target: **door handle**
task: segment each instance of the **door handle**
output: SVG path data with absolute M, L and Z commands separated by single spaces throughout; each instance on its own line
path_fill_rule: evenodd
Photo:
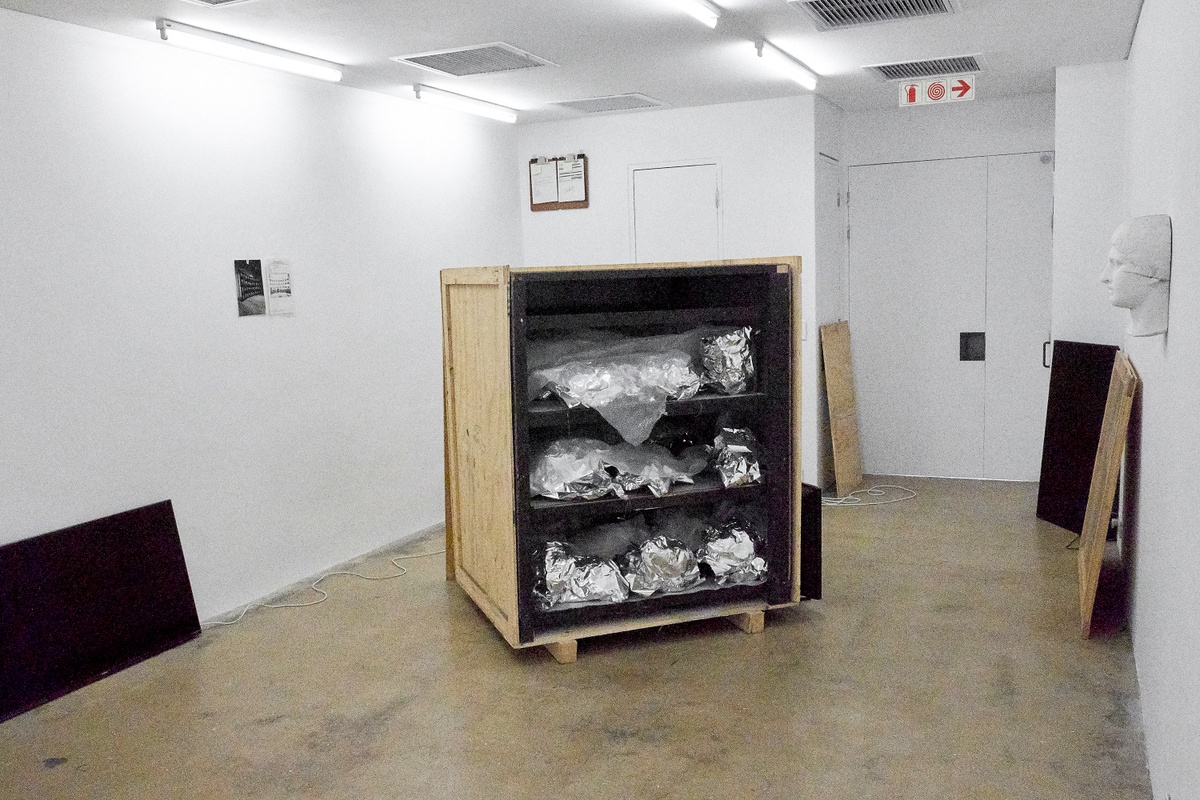
M 1051 366 L 1047 359 L 1047 348 L 1051 345 L 1051 341 L 1048 340 L 1043 343 L 1042 348 L 1042 362 L 1044 368 L 1050 368 Z

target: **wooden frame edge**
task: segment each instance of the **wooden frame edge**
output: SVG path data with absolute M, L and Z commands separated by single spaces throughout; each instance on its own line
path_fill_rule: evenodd
M 449 292 L 451 286 L 469 284 L 507 284 L 510 267 L 506 265 L 487 267 L 471 267 L 442 269 L 439 274 L 440 296 L 442 311 L 443 413 L 445 545 L 445 558 L 446 580 L 451 581 L 456 579 L 456 564 L 458 528 L 453 499 L 459 486 L 456 460 L 453 456 L 451 433 L 454 429 L 454 393 Z
M 513 268 L 512 272 L 520 274 L 525 273 L 564 272 L 618 270 L 647 270 L 664 269 L 767 265 L 786 266 L 793 271 L 799 272 L 801 268 L 801 259 L 798 255 L 797 256 L 776 257 L 685 262 L 614 263 L 610 264 L 555 266 L 536 266 Z
M 1082 637 L 1090 639 L 1096 598 L 1113 504 L 1128 434 L 1128 426 L 1134 398 L 1141 382 L 1138 374 L 1125 352 L 1117 351 L 1114 361 L 1102 425 L 1101 436 L 1095 459 L 1077 559 Z
M 790 427 L 792 431 L 792 484 L 791 488 L 792 538 L 792 583 L 791 600 L 795 602 L 801 601 L 801 570 L 802 560 L 801 535 L 802 521 L 801 504 L 803 493 L 802 452 L 803 310 L 802 269 L 801 258 L 797 256 L 787 260 L 792 280 L 792 388 L 792 418 Z

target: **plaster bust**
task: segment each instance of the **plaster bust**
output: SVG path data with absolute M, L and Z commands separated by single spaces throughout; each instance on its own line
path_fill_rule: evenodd
M 1100 278 L 1108 288 L 1112 306 L 1129 309 L 1131 316 L 1127 332 L 1131 336 L 1151 336 L 1165 333 L 1168 325 L 1168 309 L 1172 246 L 1171 218 L 1167 215 L 1149 215 L 1135 218 L 1121 225 L 1112 237 L 1108 263 Z

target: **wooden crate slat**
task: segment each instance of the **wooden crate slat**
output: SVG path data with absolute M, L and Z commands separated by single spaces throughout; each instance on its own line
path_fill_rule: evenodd
M 510 643 L 517 640 L 517 610 L 515 532 L 511 509 L 513 490 L 512 404 L 509 392 L 495 392 L 494 386 L 508 386 L 510 375 L 508 335 L 508 269 L 492 270 L 471 270 L 467 275 L 451 269 L 442 272 L 446 428 L 447 546 L 451 574 L 468 578 L 474 592 L 487 599 L 479 605 Z

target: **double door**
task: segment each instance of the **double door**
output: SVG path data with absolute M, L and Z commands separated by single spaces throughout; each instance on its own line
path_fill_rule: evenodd
M 858 166 L 849 169 L 849 309 L 864 469 L 865 473 L 1037 481 L 1049 374 L 1043 363 L 1043 343 L 1049 338 L 1053 159 L 1049 153 L 1025 154 Z

